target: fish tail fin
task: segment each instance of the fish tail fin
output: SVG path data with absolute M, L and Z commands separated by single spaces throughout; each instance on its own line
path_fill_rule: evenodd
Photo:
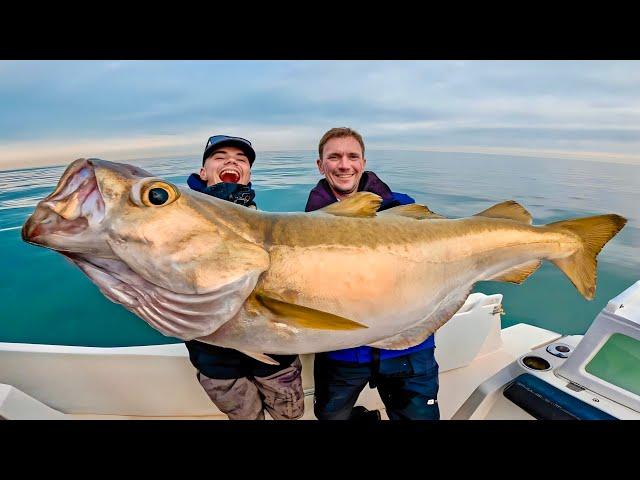
M 597 271 L 596 270 L 596 257 L 606 243 L 618 233 L 627 222 L 625 218 L 615 214 L 604 215 L 561 221 L 548 224 L 545 226 L 552 229 L 569 231 L 578 236 L 582 243 L 582 247 L 568 257 L 551 260 L 570 280 L 581 294 L 590 301 L 595 293 Z

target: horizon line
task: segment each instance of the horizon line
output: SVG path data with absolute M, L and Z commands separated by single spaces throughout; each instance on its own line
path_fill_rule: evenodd
M 567 160 L 572 160 L 640 166 L 640 155 L 627 154 L 615 152 L 595 152 L 542 149 L 538 150 L 513 147 L 448 146 L 418 147 L 394 147 L 386 145 L 376 145 L 367 147 L 365 152 L 392 151 L 450 153 L 471 154 Z M 119 155 L 114 158 L 101 155 L 97 156 L 79 156 L 67 162 L 60 161 L 58 157 L 49 161 L 40 161 L 30 158 L 23 163 L 19 161 L 9 162 L 3 164 L 0 160 L 0 171 L 9 171 L 59 167 L 68 165 L 78 158 L 101 158 L 120 163 L 142 161 L 165 158 L 169 159 L 190 156 L 198 158 L 201 154 L 200 150 L 181 153 L 168 152 L 164 154 L 155 153 L 141 156 L 137 155 L 133 156 Z M 302 148 L 275 149 L 269 148 L 258 150 L 258 158 L 261 153 L 292 152 L 312 152 L 316 153 L 316 149 Z

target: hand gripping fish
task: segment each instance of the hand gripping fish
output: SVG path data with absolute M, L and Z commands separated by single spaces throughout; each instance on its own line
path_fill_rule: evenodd
M 129 309 L 165 335 L 232 348 L 271 364 L 270 354 L 314 353 L 366 345 L 387 349 L 404 349 L 422 342 L 452 317 L 465 301 L 476 281 L 492 280 L 521 283 L 539 267 L 543 258 L 555 264 L 586 299 L 593 299 L 596 283 L 596 254 L 627 222 L 615 213 L 533 226 L 531 215 L 514 201 L 504 202 L 468 218 L 446 219 L 415 203 L 377 213 L 381 198 L 365 191 L 312 213 L 276 213 L 257 211 L 193 191 L 183 190 L 137 167 L 95 159 L 78 159 L 67 168 L 53 193 L 40 202 L 21 230 L 24 241 L 59 251 L 80 268 L 107 298 Z

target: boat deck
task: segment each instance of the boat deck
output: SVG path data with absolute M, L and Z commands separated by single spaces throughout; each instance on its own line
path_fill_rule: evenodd
M 440 375 L 440 388 L 438 398 L 442 419 L 450 419 L 469 396 L 480 384 L 523 354 L 533 349 L 561 338 L 560 334 L 525 324 L 518 324 L 500 331 L 501 342 L 496 345 L 495 336 L 488 335 L 474 359 L 467 364 L 456 368 L 442 368 Z M 225 420 L 226 416 L 209 405 L 208 412 L 172 415 L 146 415 L 134 414 L 128 415 L 102 414 L 76 412 L 63 413 L 30 396 L 22 391 L 9 385 L 0 385 L 0 417 L 15 419 L 87 419 L 94 420 L 98 419 L 113 420 L 118 419 L 153 420 L 164 419 L 189 420 Z M 301 419 L 311 420 L 315 419 L 313 412 L 313 355 L 303 355 L 303 385 L 305 389 L 305 413 Z M 388 418 L 378 393 L 367 386 L 360 395 L 356 405 L 363 405 L 370 409 L 380 409 L 384 420 Z M 193 379 L 194 388 L 198 389 L 200 385 Z M 447 363 L 447 359 L 439 360 L 442 365 Z M 184 345 L 176 344 L 175 349 L 180 349 Z M 208 398 L 201 392 L 206 402 Z

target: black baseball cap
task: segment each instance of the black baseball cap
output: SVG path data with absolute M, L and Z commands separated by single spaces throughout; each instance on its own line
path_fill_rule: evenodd
M 206 144 L 203 156 L 203 165 L 208 157 L 217 149 L 224 146 L 233 146 L 239 148 L 247 155 L 251 167 L 256 157 L 256 153 L 251 145 L 251 142 L 243 138 L 224 135 L 214 135 L 209 138 Z

